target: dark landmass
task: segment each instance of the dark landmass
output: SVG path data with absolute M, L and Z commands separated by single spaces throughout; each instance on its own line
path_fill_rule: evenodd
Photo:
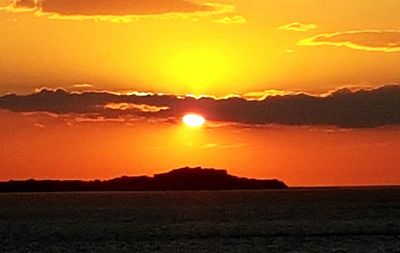
M 0 182 L 0 192 L 55 192 L 78 191 L 186 191 L 209 190 L 229 190 L 252 189 L 285 189 L 289 187 L 284 183 L 275 179 L 267 180 L 250 179 L 233 176 L 228 174 L 226 170 L 206 169 L 198 167 L 196 168 L 184 168 L 173 170 L 167 173 L 157 174 L 152 177 L 144 176 L 131 177 L 125 176 L 109 180 L 80 181 L 78 180 L 35 180 Z

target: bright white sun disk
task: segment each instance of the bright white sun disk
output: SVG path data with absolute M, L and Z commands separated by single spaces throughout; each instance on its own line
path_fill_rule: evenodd
M 199 127 L 205 124 L 206 121 L 205 118 L 200 115 L 196 114 L 186 114 L 182 119 L 183 123 L 188 126 L 191 127 Z

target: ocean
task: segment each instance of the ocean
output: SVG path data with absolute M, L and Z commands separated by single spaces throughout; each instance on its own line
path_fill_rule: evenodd
M 337 189 L 304 189 L 249 191 L 158 192 L 105 192 L 0 194 L 0 252 L 193 252 L 400 252 L 400 188 L 341 188 Z

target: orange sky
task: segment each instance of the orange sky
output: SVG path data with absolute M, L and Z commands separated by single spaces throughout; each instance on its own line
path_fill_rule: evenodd
M 341 0 L 263 1 L 253 0 L 195 1 L 173 0 L 117 0 L 112 3 L 100 0 L 77 0 L 73 4 L 65 0 L 0 0 L 0 97 L 7 94 L 32 94 L 45 87 L 76 91 L 148 92 L 175 95 L 205 95 L 221 97 L 234 94 L 247 99 L 261 99 L 267 95 L 283 95 L 304 92 L 319 96 L 344 87 L 373 89 L 389 84 L 400 84 L 399 68 L 400 64 L 400 2 L 396 0 Z M 193 129 L 183 126 L 179 120 L 186 108 L 171 109 L 175 104 L 135 104 L 128 108 L 143 113 L 143 117 L 128 118 L 124 115 L 114 118 L 101 112 L 68 110 L 54 112 L 51 106 L 58 106 L 56 102 L 34 110 L 32 104 L 21 109 L 0 101 L 0 180 L 32 178 L 107 178 L 122 175 L 152 174 L 181 166 L 196 165 L 229 169 L 231 173 L 243 176 L 265 178 L 276 177 L 292 185 L 331 185 L 400 184 L 400 162 L 397 153 L 400 147 L 400 133 L 397 123 L 397 91 L 385 97 L 388 108 L 374 116 L 358 115 L 364 110 L 354 111 L 354 122 L 343 122 L 331 115 L 334 121 L 313 119 L 311 127 L 308 120 L 297 123 L 303 116 L 299 114 L 292 116 L 285 110 L 284 119 L 262 121 L 258 105 L 247 103 L 234 115 L 235 106 L 221 107 L 207 104 L 193 105 L 187 111 L 198 109 L 211 119 L 203 128 Z M 150 111 L 161 114 L 166 110 L 167 116 L 148 117 Z M 216 104 L 225 102 L 215 99 Z M 209 108 L 220 108 L 216 112 Z M 325 110 L 319 117 L 324 118 Z
M 228 169 L 231 173 L 241 176 L 263 178 L 277 177 L 292 185 L 342 185 L 399 184 L 400 173 L 397 152 L 400 148 L 400 137 L 398 128 L 385 128 L 369 130 L 344 130 L 301 127 L 284 127 L 272 126 L 255 129 L 231 126 L 193 129 L 184 126 L 166 123 L 135 123 L 128 125 L 115 122 L 86 122 L 65 124 L 62 120 L 44 116 L 23 116 L 2 112 L 0 120 L 0 128 L 2 135 L 2 146 L 0 153 L 3 168 L 0 179 L 21 178 L 70 178 L 75 179 L 110 178 L 116 176 L 150 174 L 184 166 L 204 166 Z

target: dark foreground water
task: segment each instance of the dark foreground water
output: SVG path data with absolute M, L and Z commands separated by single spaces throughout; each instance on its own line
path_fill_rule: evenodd
M 0 194 L 0 252 L 245 252 L 400 252 L 400 189 L 359 189 L 264 191 L 202 192 L 121 193 L 51 193 L 29 194 Z

